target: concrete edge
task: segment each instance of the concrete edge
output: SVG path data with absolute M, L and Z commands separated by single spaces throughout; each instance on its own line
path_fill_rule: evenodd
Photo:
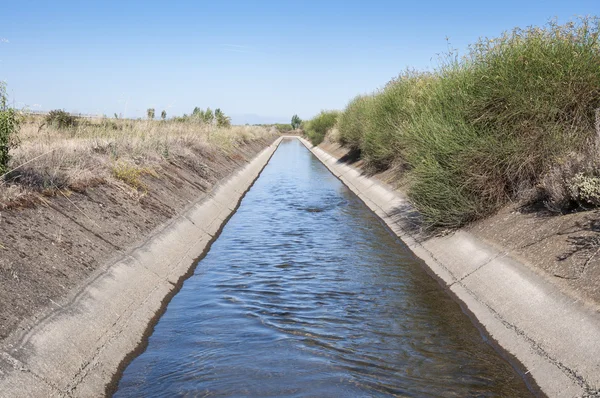
M 415 212 L 405 197 L 375 180 L 364 176 L 357 170 L 303 139 L 298 138 L 319 160 L 385 222 L 390 229 L 405 243 L 416 256 L 423 260 L 428 269 L 459 302 L 465 311 L 500 348 L 509 360 L 516 359 L 524 367 L 523 376 L 538 385 L 529 385 L 535 393 L 541 392 L 551 397 L 579 397 L 600 391 L 600 314 L 560 292 L 558 288 L 511 257 L 510 253 L 486 244 L 475 236 L 462 230 L 444 237 L 437 237 L 420 240 L 412 233 L 407 221 L 407 214 Z
M 226 222 L 236 209 L 247 191 L 259 176 L 284 137 L 280 137 L 243 168 L 218 185 L 206 196 L 141 245 L 131 250 L 119 260 L 94 276 L 65 304 L 40 321 L 24 334 L 12 334 L 0 348 L 0 397 L 80 397 L 103 396 L 109 385 L 139 349 L 154 322 L 183 283 L 192 273 L 198 260 L 208 249 Z

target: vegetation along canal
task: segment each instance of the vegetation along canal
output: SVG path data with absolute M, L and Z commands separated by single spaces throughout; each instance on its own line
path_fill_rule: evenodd
M 189 395 L 270 396 L 503 396 L 518 397 L 531 395 L 520 375 L 488 345 L 461 309 L 426 272 L 409 250 L 384 226 L 376 216 L 297 140 L 284 140 L 216 241 L 177 295 L 173 298 L 149 339 L 148 348 L 127 367 L 115 393 L 116 397 Z

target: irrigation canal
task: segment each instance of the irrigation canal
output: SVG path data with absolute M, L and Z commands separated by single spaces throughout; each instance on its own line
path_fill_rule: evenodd
M 456 302 L 428 275 L 419 261 L 367 207 L 333 175 L 297 139 L 283 141 L 218 238 L 177 295 L 172 299 L 149 339 L 147 348 L 125 369 L 115 397 L 162 396 L 297 396 L 341 397 L 368 396 L 522 397 L 531 395 L 520 375 L 487 343 Z

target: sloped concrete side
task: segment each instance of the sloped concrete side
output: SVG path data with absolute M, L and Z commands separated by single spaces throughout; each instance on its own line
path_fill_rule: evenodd
M 401 194 L 372 179 L 363 176 L 355 169 L 342 163 L 321 149 L 300 138 L 303 143 L 326 167 L 363 200 L 416 255 L 421 258 L 442 283 L 455 295 L 465 308 L 503 349 L 521 363 L 543 393 L 551 397 L 577 397 L 596 392 L 600 387 L 600 314 L 563 294 L 548 281 L 511 257 L 509 253 L 490 246 L 468 233 L 460 231 L 447 236 L 418 240 L 411 230 L 415 211 Z
M 142 245 L 132 250 L 122 259 L 95 276 L 65 305 L 40 322 L 25 334 L 10 336 L 0 350 L 0 397 L 92 397 L 103 396 L 107 385 L 118 371 L 125 358 L 138 348 L 148 328 L 169 297 L 178 290 L 184 279 L 191 272 L 196 261 L 205 251 L 274 153 L 282 139 L 281 137 L 228 180 L 218 185 L 206 198 L 192 206 L 186 213 L 173 220 Z

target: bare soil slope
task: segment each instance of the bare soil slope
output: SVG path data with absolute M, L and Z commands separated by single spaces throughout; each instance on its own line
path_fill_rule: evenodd
M 250 160 L 277 137 L 259 139 L 229 152 L 206 153 L 202 158 L 203 167 L 172 161 L 162 166 L 155 176 L 145 174 L 142 178 L 145 188 L 142 192 L 126 185 L 112 185 L 100 184 L 87 188 L 81 192 L 58 192 L 55 197 L 45 198 L 40 196 L 36 206 L 11 208 L 0 213 L 0 342 L 18 328 L 25 329 L 54 308 L 62 306 L 60 302 L 76 292 L 79 285 L 129 249 L 140 243 L 160 226 L 206 194 L 219 181 Z

